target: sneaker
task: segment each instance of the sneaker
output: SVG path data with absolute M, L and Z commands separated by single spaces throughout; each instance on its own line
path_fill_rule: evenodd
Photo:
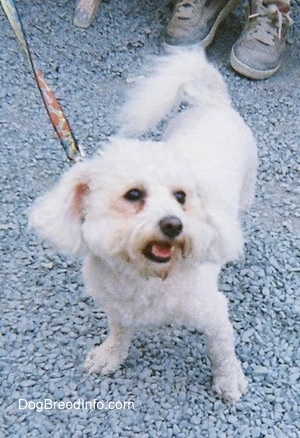
M 95 17 L 101 2 L 101 0 L 77 0 L 75 12 L 73 24 L 78 27 L 87 28 L 91 24 Z
M 289 4 L 283 1 L 265 0 L 251 0 L 249 14 L 242 34 L 232 48 L 230 59 L 231 65 L 237 72 L 251 79 L 264 79 L 270 77 L 280 68 L 288 31 L 294 21 L 289 16 L 290 8 Z
M 219 25 L 224 20 L 237 4 L 239 0 L 184 0 L 182 1 L 176 1 L 172 17 L 167 27 L 165 38 L 165 42 L 170 45 L 178 45 L 183 46 L 201 43 L 203 47 L 207 47 L 212 41 Z

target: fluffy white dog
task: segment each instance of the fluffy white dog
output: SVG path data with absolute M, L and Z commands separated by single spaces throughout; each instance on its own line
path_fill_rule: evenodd
M 98 156 L 77 164 L 64 175 L 56 187 L 35 203 L 30 214 L 30 223 L 42 237 L 47 239 L 63 252 L 84 258 L 83 274 L 87 291 L 108 315 L 110 334 L 104 343 L 89 352 L 85 365 L 89 372 L 112 373 L 123 363 L 127 356 L 133 330 L 173 323 L 198 329 L 206 335 L 208 356 L 211 360 L 215 391 L 227 401 L 236 402 L 246 390 L 247 383 L 240 364 L 235 354 L 233 329 L 228 317 L 226 298 L 218 290 L 218 274 L 225 263 L 235 259 L 243 253 L 243 240 L 239 214 L 249 207 L 253 199 L 256 170 L 256 144 L 250 130 L 232 107 L 222 77 L 207 61 L 201 49 L 193 51 L 181 50 L 158 60 L 154 72 L 136 86 L 122 113 L 123 127 L 120 136 L 111 139 Z M 161 142 L 143 141 L 127 137 L 140 135 L 155 125 L 183 102 L 187 105 L 173 117 Z

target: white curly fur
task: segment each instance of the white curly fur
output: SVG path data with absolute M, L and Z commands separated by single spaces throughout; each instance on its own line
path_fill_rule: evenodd
M 104 310 L 108 316 L 110 335 L 102 345 L 93 349 L 87 356 L 86 367 L 89 372 L 111 373 L 126 359 L 133 330 L 137 328 L 144 329 L 162 324 L 176 323 L 201 330 L 206 336 L 208 354 L 211 360 L 215 391 L 225 399 L 235 403 L 245 391 L 247 384 L 239 362 L 235 355 L 233 330 L 228 317 L 226 298 L 217 290 L 218 274 L 225 263 L 240 256 L 244 250 L 239 214 L 250 206 L 254 192 L 256 165 L 256 146 L 251 131 L 232 107 L 223 81 L 219 73 L 206 60 L 203 51 L 180 50 L 158 61 L 154 73 L 136 86 L 121 114 L 123 122 L 122 135 L 110 140 L 100 155 L 77 164 L 64 175 L 56 187 L 36 202 L 30 213 L 30 223 L 42 237 L 48 239 L 62 252 L 84 257 L 84 278 L 87 291 Z M 172 118 L 162 142 L 142 141 L 127 137 L 142 134 L 164 118 L 174 106 L 184 102 L 188 106 Z M 160 223 L 171 217 L 181 227 L 176 236 L 166 236 Z M 184 192 L 185 200 L 180 199 Z

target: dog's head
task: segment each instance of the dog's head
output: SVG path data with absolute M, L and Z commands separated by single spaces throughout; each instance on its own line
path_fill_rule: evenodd
M 215 253 L 216 230 L 205 210 L 197 189 L 195 180 L 189 167 L 163 143 L 114 139 L 98 157 L 77 164 L 65 174 L 54 189 L 35 202 L 30 214 L 30 222 L 40 235 L 55 244 L 60 251 L 76 255 L 89 252 L 110 263 L 117 259 L 143 275 L 166 277 L 174 264 L 194 260 L 209 261 L 211 255 Z

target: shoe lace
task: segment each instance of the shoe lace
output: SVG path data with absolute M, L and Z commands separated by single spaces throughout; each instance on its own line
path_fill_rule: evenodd
M 275 3 L 269 4 L 262 4 L 262 6 L 257 13 L 249 14 L 249 20 L 257 19 L 256 25 L 253 29 L 254 34 L 258 37 L 262 37 L 267 34 L 274 40 L 275 37 L 282 38 L 283 27 L 286 23 L 289 28 L 293 23 L 293 21 L 289 15 L 289 7 L 285 5 L 285 9 L 281 10 L 279 6 Z

